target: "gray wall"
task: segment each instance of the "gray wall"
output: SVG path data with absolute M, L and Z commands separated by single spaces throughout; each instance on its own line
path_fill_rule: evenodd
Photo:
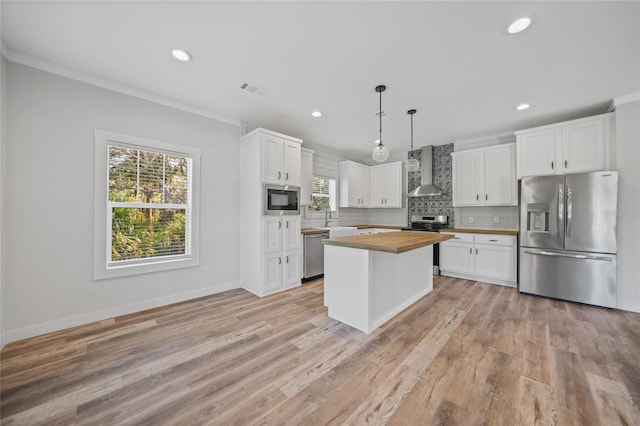
M 4 338 L 9 341 L 121 314 L 212 293 L 238 285 L 239 275 L 238 244 L 239 214 L 238 127 L 195 115 L 16 64 L 7 63 L 7 134 L 2 192 L 5 198 L 4 228 Z M 94 128 L 195 147 L 202 149 L 201 182 L 200 267 L 97 281 L 92 280 L 93 232 Z M 211 274 L 204 275 L 203 266 L 210 266 Z
M 640 101 L 617 106 L 615 112 L 616 152 L 614 153 L 619 173 L 618 214 L 618 254 L 617 258 L 618 266 L 618 307 L 622 309 L 640 312 Z

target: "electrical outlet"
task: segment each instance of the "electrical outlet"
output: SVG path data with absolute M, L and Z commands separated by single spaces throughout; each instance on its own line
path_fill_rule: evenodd
M 208 266 L 204 266 L 203 269 L 203 273 L 205 276 L 210 275 L 210 267 Z
M 499 216 L 495 216 L 494 219 L 494 223 L 498 224 L 499 222 L 500 224 L 500 220 Z
M 474 223 L 474 218 L 470 216 L 468 219 L 468 223 Z

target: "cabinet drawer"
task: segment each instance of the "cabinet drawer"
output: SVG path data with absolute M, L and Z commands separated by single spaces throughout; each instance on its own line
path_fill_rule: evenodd
M 492 235 L 480 234 L 475 236 L 475 242 L 478 244 L 499 245 L 506 246 L 514 246 L 514 238 L 510 236 L 500 235 Z
M 443 243 L 450 242 L 464 242 L 473 243 L 474 241 L 474 234 L 464 233 L 442 233 L 448 235 L 452 235 L 455 237 L 454 238 L 446 241 Z

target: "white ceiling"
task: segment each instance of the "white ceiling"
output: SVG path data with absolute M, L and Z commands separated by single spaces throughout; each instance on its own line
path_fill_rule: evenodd
M 408 109 L 416 108 L 414 147 L 490 135 L 605 112 L 612 98 L 640 91 L 640 2 L 201 2 L 144 1 L 140 2 L 24 2 L 2 1 L 2 40 L 13 54 L 26 55 L 230 117 L 287 134 L 355 156 L 366 156 L 378 134 L 376 84 L 387 84 L 382 107 L 393 115 L 383 121 L 383 140 L 391 151 L 408 151 L 410 139 Z M 507 24 L 521 16 L 533 17 L 531 28 L 517 35 L 506 35 Z M 181 47 L 193 54 L 194 61 L 180 64 L 168 56 L 171 47 Z M 238 88 L 244 80 L 268 89 L 264 95 L 251 95 Z M 522 101 L 533 106 L 522 113 L 513 108 Z M 315 120 L 310 114 L 315 108 L 323 111 L 323 117 Z

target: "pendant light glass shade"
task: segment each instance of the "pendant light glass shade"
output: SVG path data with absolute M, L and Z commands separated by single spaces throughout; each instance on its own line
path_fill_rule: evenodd
M 380 136 L 378 145 L 373 149 L 372 156 L 373 160 L 377 162 L 383 162 L 387 160 L 389 156 L 389 151 L 387 147 L 383 145 L 382 138 L 382 92 L 386 90 L 386 86 L 382 85 L 378 85 L 375 89 L 380 95 L 379 108 L 379 118 L 380 126 L 379 130 Z
M 420 166 L 420 164 L 418 160 L 414 158 L 409 158 L 406 162 L 405 164 L 407 171 L 412 172 L 419 170 Z M 411 151 L 413 151 L 413 116 L 417 111 L 414 109 L 412 109 L 406 112 L 411 116 Z
M 381 143 L 380 142 L 373 150 L 372 154 L 372 158 L 377 162 L 383 162 L 387 160 L 389 156 L 389 152 L 388 148 Z
M 420 167 L 419 161 L 417 159 L 411 158 L 409 159 L 408 159 L 406 163 L 406 167 L 407 171 L 412 172 L 418 171 Z

